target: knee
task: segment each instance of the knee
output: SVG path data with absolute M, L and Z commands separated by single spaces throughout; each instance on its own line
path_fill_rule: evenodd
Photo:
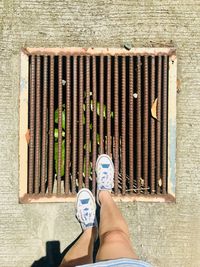
M 115 230 L 109 231 L 103 234 L 102 237 L 101 241 L 108 243 L 118 242 L 122 243 L 123 242 L 128 242 L 126 241 L 130 239 L 129 238 L 127 234 L 128 233 L 126 233 L 119 229 L 117 229 Z

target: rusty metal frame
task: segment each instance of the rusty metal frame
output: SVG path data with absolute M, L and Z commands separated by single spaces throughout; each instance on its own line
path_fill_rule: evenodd
M 109 55 L 113 56 L 116 55 L 120 56 L 121 55 L 125 55 L 129 56 L 132 55 L 157 55 L 161 54 L 172 55 L 176 52 L 175 48 L 170 47 L 166 48 L 133 48 L 129 50 L 122 48 L 82 48 L 78 47 L 62 48 L 31 48 L 27 47 L 22 49 L 22 52 L 28 55 L 52 55 L 56 56 L 61 55 L 72 55 L 70 56 L 79 55 L 88 55 L 93 56 L 93 55 L 97 56 L 104 55 L 108 56 Z
M 177 83 L 177 58 L 175 54 L 169 57 L 169 66 L 168 87 L 168 194 L 170 194 L 174 199 L 175 201 L 176 180 L 176 105 Z
M 22 51 L 21 56 L 21 67 L 20 88 L 20 93 L 19 112 L 20 116 L 19 117 L 19 197 L 20 199 L 24 197 L 24 196 L 27 192 L 27 174 L 28 152 L 28 148 L 27 141 L 29 137 L 28 124 L 28 56 L 24 53 Z
M 28 63 L 28 56 L 33 54 L 38 55 L 89 55 L 93 56 L 102 55 L 128 55 L 154 55 L 156 56 L 161 54 L 169 56 L 168 89 L 168 165 L 168 182 L 167 187 L 168 191 L 168 195 L 136 195 L 124 196 L 120 195 L 116 196 L 112 195 L 115 201 L 126 202 L 138 201 L 149 202 L 175 202 L 176 172 L 176 107 L 177 61 L 175 48 L 132 48 L 130 51 L 123 48 L 79 48 L 73 47 L 71 48 L 23 48 L 21 52 L 21 61 L 20 84 L 20 91 L 19 112 L 20 116 L 19 127 L 19 199 L 20 203 L 67 202 L 74 202 L 76 198 L 74 195 L 57 195 L 45 196 L 41 194 L 33 195 L 27 194 L 27 173 L 28 151 L 29 134 L 28 127 Z
M 144 202 L 166 203 L 174 202 L 174 197 L 170 195 L 164 195 L 166 196 L 158 195 L 135 195 L 125 196 L 121 195 L 115 196 L 113 193 L 113 200 L 116 202 L 133 202 L 137 201 Z M 76 200 L 76 196 L 74 195 L 65 196 L 64 194 L 60 195 L 52 194 L 54 195 L 48 196 L 48 195 L 44 197 L 44 195 L 40 194 L 31 196 L 27 194 L 26 194 L 21 198 L 20 199 L 20 203 L 40 203 L 53 202 L 57 203 L 64 202 L 75 202 Z

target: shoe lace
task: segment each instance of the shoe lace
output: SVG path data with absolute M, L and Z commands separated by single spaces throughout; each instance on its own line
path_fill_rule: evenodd
M 81 223 L 84 223 L 86 225 L 90 223 L 93 223 L 94 219 L 93 220 L 94 216 L 94 213 L 92 209 L 91 210 L 88 206 L 84 206 L 84 205 L 80 207 L 79 206 L 79 210 L 77 214 L 77 217 Z
M 111 175 L 110 170 L 109 172 L 109 167 L 107 168 L 103 168 L 101 167 L 99 172 L 99 176 L 102 184 L 105 186 L 110 186 L 112 185 L 112 181 L 109 176 Z

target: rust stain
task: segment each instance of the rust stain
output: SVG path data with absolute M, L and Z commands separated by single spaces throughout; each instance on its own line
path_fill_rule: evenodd
M 140 56 L 149 55 L 172 55 L 173 59 L 172 60 L 176 58 L 175 54 L 177 50 L 173 47 L 157 48 L 153 47 L 145 48 L 133 48 L 129 50 L 127 50 L 124 48 L 105 48 L 83 47 L 74 47 L 58 48 L 60 47 L 54 48 L 46 48 L 42 47 L 36 48 L 24 47 L 26 48 L 22 48 L 22 52 L 29 55 L 78 55 L 83 54 L 100 56 L 101 55 L 142 55 Z
M 181 84 L 181 83 L 180 79 L 177 79 L 177 84 L 176 82 L 177 88 L 177 93 L 180 93 L 181 89 L 180 90 Z
M 176 59 L 176 55 L 174 53 L 171 57 L 171 59 L 173 64 Z
M 27 143 L 28 145 L 30 141 L 30 129 L 28 129 L 25 135 L 25 136 Z

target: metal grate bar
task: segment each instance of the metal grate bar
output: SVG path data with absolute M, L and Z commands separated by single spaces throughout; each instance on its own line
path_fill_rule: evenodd
M 142 165 L 141 158 L 141 63 L 141 56 L 137 56 L 137 164 L 136 168 L 137 178 L 137 193 L 140 194 L 141 182 L 141 163 Z
M 49 122 L 49 152 L 48 171 L 48 194 L 52 194 L 53 188 L 53 173 L 54 175 L 53 168 L 53 164 L 54 158 L 53 160 L 54 146 L 54 56 L 51 56 L 50 61 L 50 99 L 49 110 L 50 115 Z
M 119 110 L 118 112 L 119 106 L 119 100 L 118 96 L 119 92 L 119 79 L 118 74 L 119 76 L 118 63 L 118 56 L 115 56 L 114 59 L 114 169 L 115 167 L 114 174 L 114 191 L 116 196 L 118 193 L 118 182 L 119 164 Z
M 101 56 L 100 59 L 100 154 L 104 153 L 104 56 Z
M 90 56 L 87 56 L 86 59 L 86 164 L 85 183 L 86 188 L 89 188 L 90 164 Z
M 35 127 L 35 56 L 33 56 L 35 55 L 31 56 L 30 75 L 30 134 L 29 153 L 29 164 L 28 183 L 28 193 L 31 194 L 33 193 L 33 185 L 34 167 L 34 145 Z
M 92 80 L 93 84 L 92 89 L 92 97 L 93 105 L 92 103 L 93 111 L 93 122 L 92 143 L 92 191 L 95 196 L 96 181 L 96 177 L 95 170 L 97 154 L 97 115 L 97 94 L 96 89 L 97 91 L 96 71 L 96 58 L 94 55 L 92 58 Z
M 126 58 L 124 55 L 122 58 L 122 100 L 121 98 L 122 104 L 122 120 L 121 124 L 122 130 L 122 155 L 121 159 L 122 183 L 122 195 L 125 195 L 126 185 Z
M 163 92 L 162 111 L 162 193 L 165 194 L 166 194 L 166 190 L 167 182 L 166 184 L 167 176 L 167 99 L 167 81 L 168 61 L 168 57 L 166 54 L 164 57 L 164 65 L 163 84 Z
M 34 193 L 37 194 L 39 193 L 40 181 L 40 142 L 41 122 L 41 118 L 40 114 L 41 110 L 41 85 L 40 87 L 41 80 L 41 76 L 40 78 L 41 72 L 41 59 L 39 55 L 37 56 L 36 73 L 36 125 L 35 144 L 35 189 Z
M 157 112 L 156 131 L 156 190 L 157 194 L 160 193 L 160 185 L 159 187 L 161 177 L 160 176 L 161 172 L 160 174 L 161 160 L 160 161 L 161 152 L 161 114 L 161 93 L 162 75 L 162 56 L 159 56 L 158 59 L 158 74 L 157 93 Z
M 133 124 L 133 119 L 134 121 L 133 114 L 134 111 L 133 106 L 133 95 L 134 91 L 133 87 L 134 83 L 134 77 L 133 73 L 134 69 L 134 61 L 132 55 L 129 60 L 129 177 L 130 181 L 129 184 L 130 190 L 130 194 L 134 193 L 133 192 L 133 188 L 134 172 L 134 148 L 133 135 L 134 131 Z
M 48 73 L 47 66 L 48 60 L 47 56 L 44 56 L 44 60 L 43 77 L 43 109 L 42 128 L 42 162 L 41 181 L 41 193 L 45 194 L 45 189 L 46 173 L 47 175 L 46 171 L 47 163 L 46 165 L 47 159 L 47 119 L 47 77 Z
M 79 168 L 79 181 L 78 186 L 79 184 L 79 190 L 82 188 L 83 184 L 83 144 L 83 134 L 84 136 L 83 129 L 83 96 L 84 86 L 83 81 L 84 83 L 83 76 L 84 72 L 83 71 L 83 56 L 81 56 L 80 59 L 79 76 L 79 164 L 78 162 Z
M 73 143 L 72 168 L 72 194 L 75 194 L 76 192 L 76 178 L 77 172 L 76 174 L 77 164 L 77 56 L 74 56 L 73 61 Z
M 110 157 L 111 155 L 111 58 L 109 55 L 107 58 L 107 109 L 106 107 L 107 113 L 106 115 L 107 119 L 107 153 Z
M 66 145 L 65 149 L 66 151 L 65 170 L 65 193 L 68 194 L 69 194 L 70 188 L 69 190 L 69 185 L 70 167 L 70 156 L 71 138 L 71 73 L 70 56 L 67 56 L 66 59 L 66 118 L 66 125 L 65 129 L 66 135 Z
M 144 116 L 143 121 L 144 119 L 143 126 L 143 140 L 144 144 L 143 153 L 143 166 L 144 182 L 145 192 L 147 195 L 148 189 L 148 157 L 149 153 L 148 152 L 148 142 L 149 144 L 148 137 L 149 139 L 148 133 L 149 129 L 148 125 L 149 123 L 149 110 L 148 95 L 149 91 L 148 78 L 148 56 L 145 56 L 144 61 Z
M 62 126 L 63 122 L 62 117 L 62 105 L 63 101 L 62 97 L 62 56 L 59 56 L 58 61 L 58 164 L 57 183 L 57 194 L 60 194 L 61 192 L 61 184 L 62 168 L 63 152 L 62 152 L 64 144 L 64 143 L 62 140 Z
M 150 119 L 151 125 L 150 124 L 151 129 L 150 138 L 150 155 L 151 171 L 150 169 L 151 175 L 150 174 L 151 181 L 151 194 L 154 194 L 155 192 L 155 120 L 152 116 Z M 152 56 L 151 59 L 151 93 L 150 97 L 151 103 L 151 108 L 155 100 L 155 56 Z

